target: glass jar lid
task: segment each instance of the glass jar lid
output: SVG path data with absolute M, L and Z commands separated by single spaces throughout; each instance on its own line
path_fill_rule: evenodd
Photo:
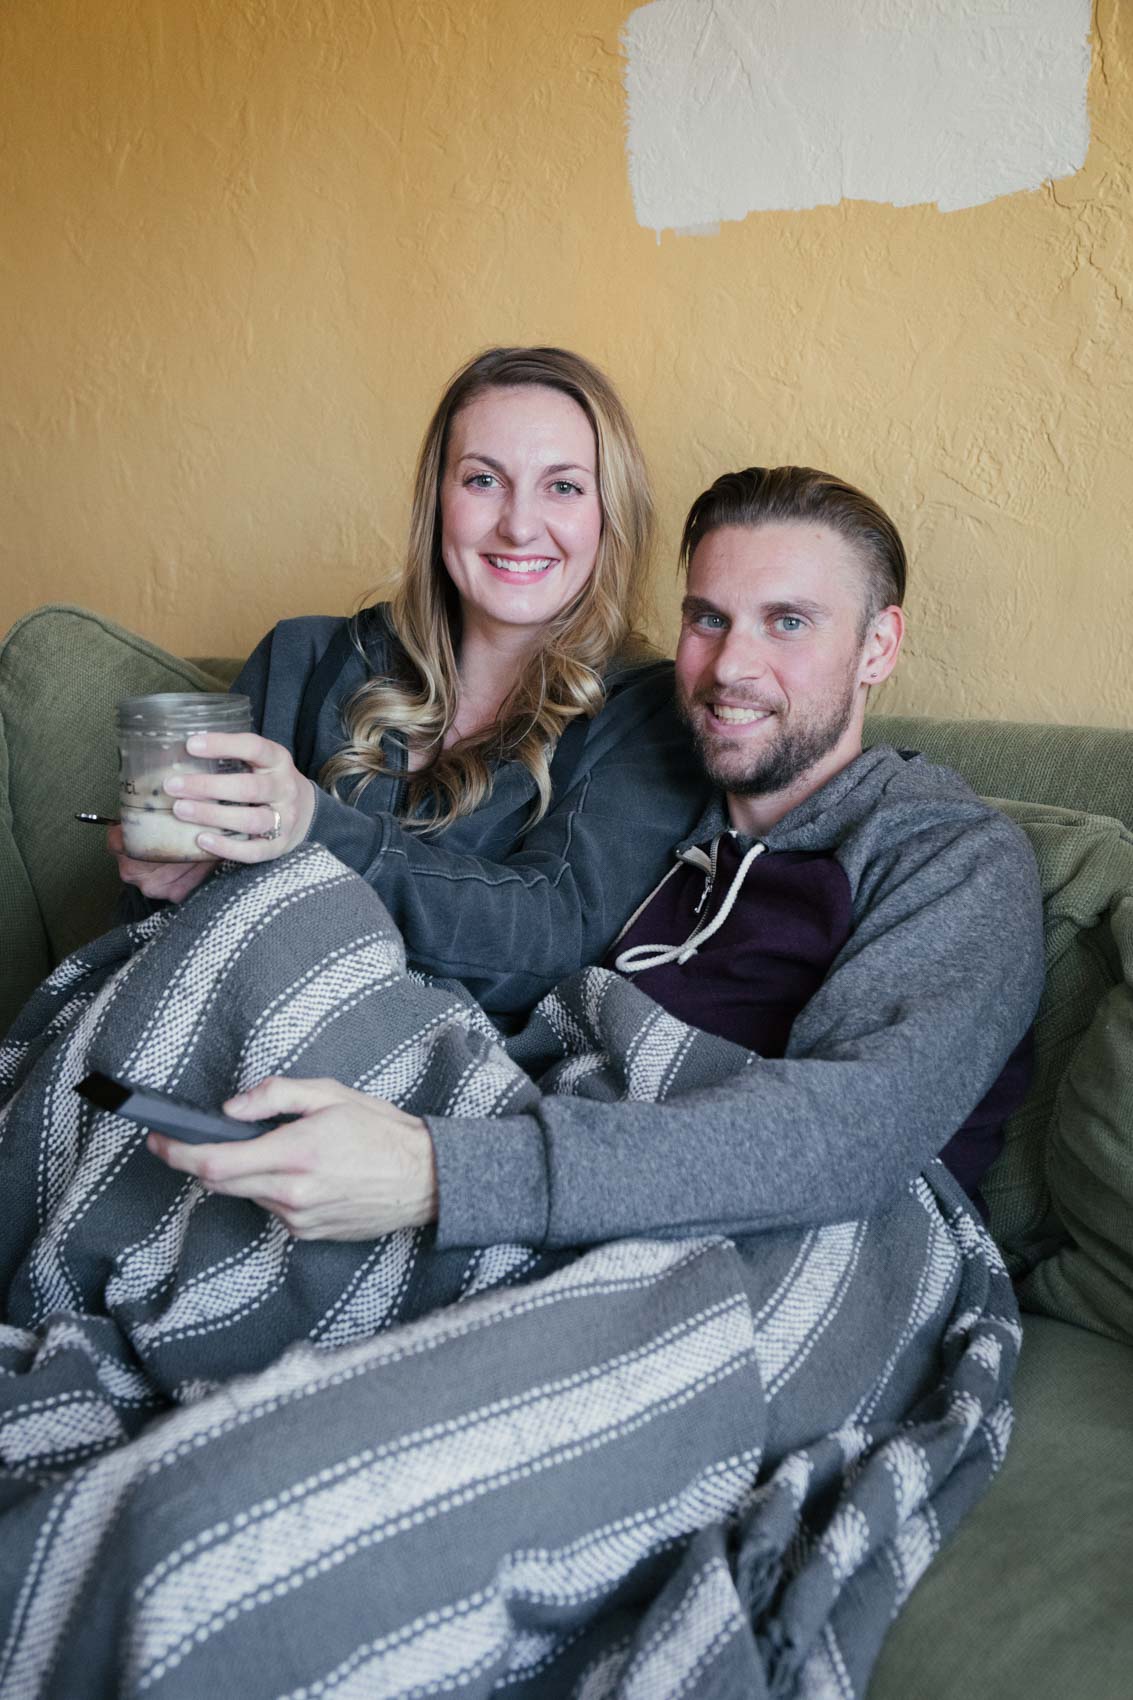
M 120 732 L 172 732 L 186 736 L 198 731 L 245 731 L 251 727 L 251 706 L 249 697 L 240 694 L 190 692 L 186 693 L 159 693 L 121 700 L 117 707 L 117 727 Z

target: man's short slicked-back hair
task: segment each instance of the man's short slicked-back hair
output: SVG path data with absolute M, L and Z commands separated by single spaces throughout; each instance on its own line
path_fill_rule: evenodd
M 684 526 L 679 557 L 686 574 L 697 546 L 712 532 L 725 527 L 757 528 L 763 525 L 794 522 L 822 524 L 837 532 L 856 550 L 865 572 L 867 593 L 862 622 L 862 634 L 882 608 L 903 603 L 907 574 L 907 553 L 894 523 L 872 498 L 831 474 L 810 468 L 790 465 L 772 468 L 752 467 L 722 475 L 693 502 Z

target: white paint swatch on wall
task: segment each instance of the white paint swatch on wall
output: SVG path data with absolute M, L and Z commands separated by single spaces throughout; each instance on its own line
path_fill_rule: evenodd
M 1090 0 L 655 0 L 631 13 L 625 28 L 629 171 L 638 221 L 648 228 L 697 229 L 761 210 L 805 209 L 850 198 L 904 205 L 935 201 L 943 212 L 973 206 L 1080 170 L 1089 141 L 1086 89 L 1090 65 Z

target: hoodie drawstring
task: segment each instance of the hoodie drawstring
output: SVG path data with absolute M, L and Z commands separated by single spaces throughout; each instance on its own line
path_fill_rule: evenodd
M 767 846 L 762 842 L 755 842 L 745 854 L 738 867 L 718 912 L 707 924 L 698 923 L 684 944 L 670 946 L 641 944 L 622 952 L 615 960 L 615 969 L 628 975 L 641 972 L 673 962 L 682 965 L 698 952 L 699 947 L 723 925 L 735 904 L 748 870 L 755 858 L 766 851 Z

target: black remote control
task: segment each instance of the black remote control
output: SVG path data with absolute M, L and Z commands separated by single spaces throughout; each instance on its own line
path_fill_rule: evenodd
M 278 1121 L 243 1121 L 204 1109 L 158 1090 L 94 1072 L 78 1083 L 75 1090 L 96 1106 L 185 1142 L 210 1143 L 254 1138 L 278 1125 Z

